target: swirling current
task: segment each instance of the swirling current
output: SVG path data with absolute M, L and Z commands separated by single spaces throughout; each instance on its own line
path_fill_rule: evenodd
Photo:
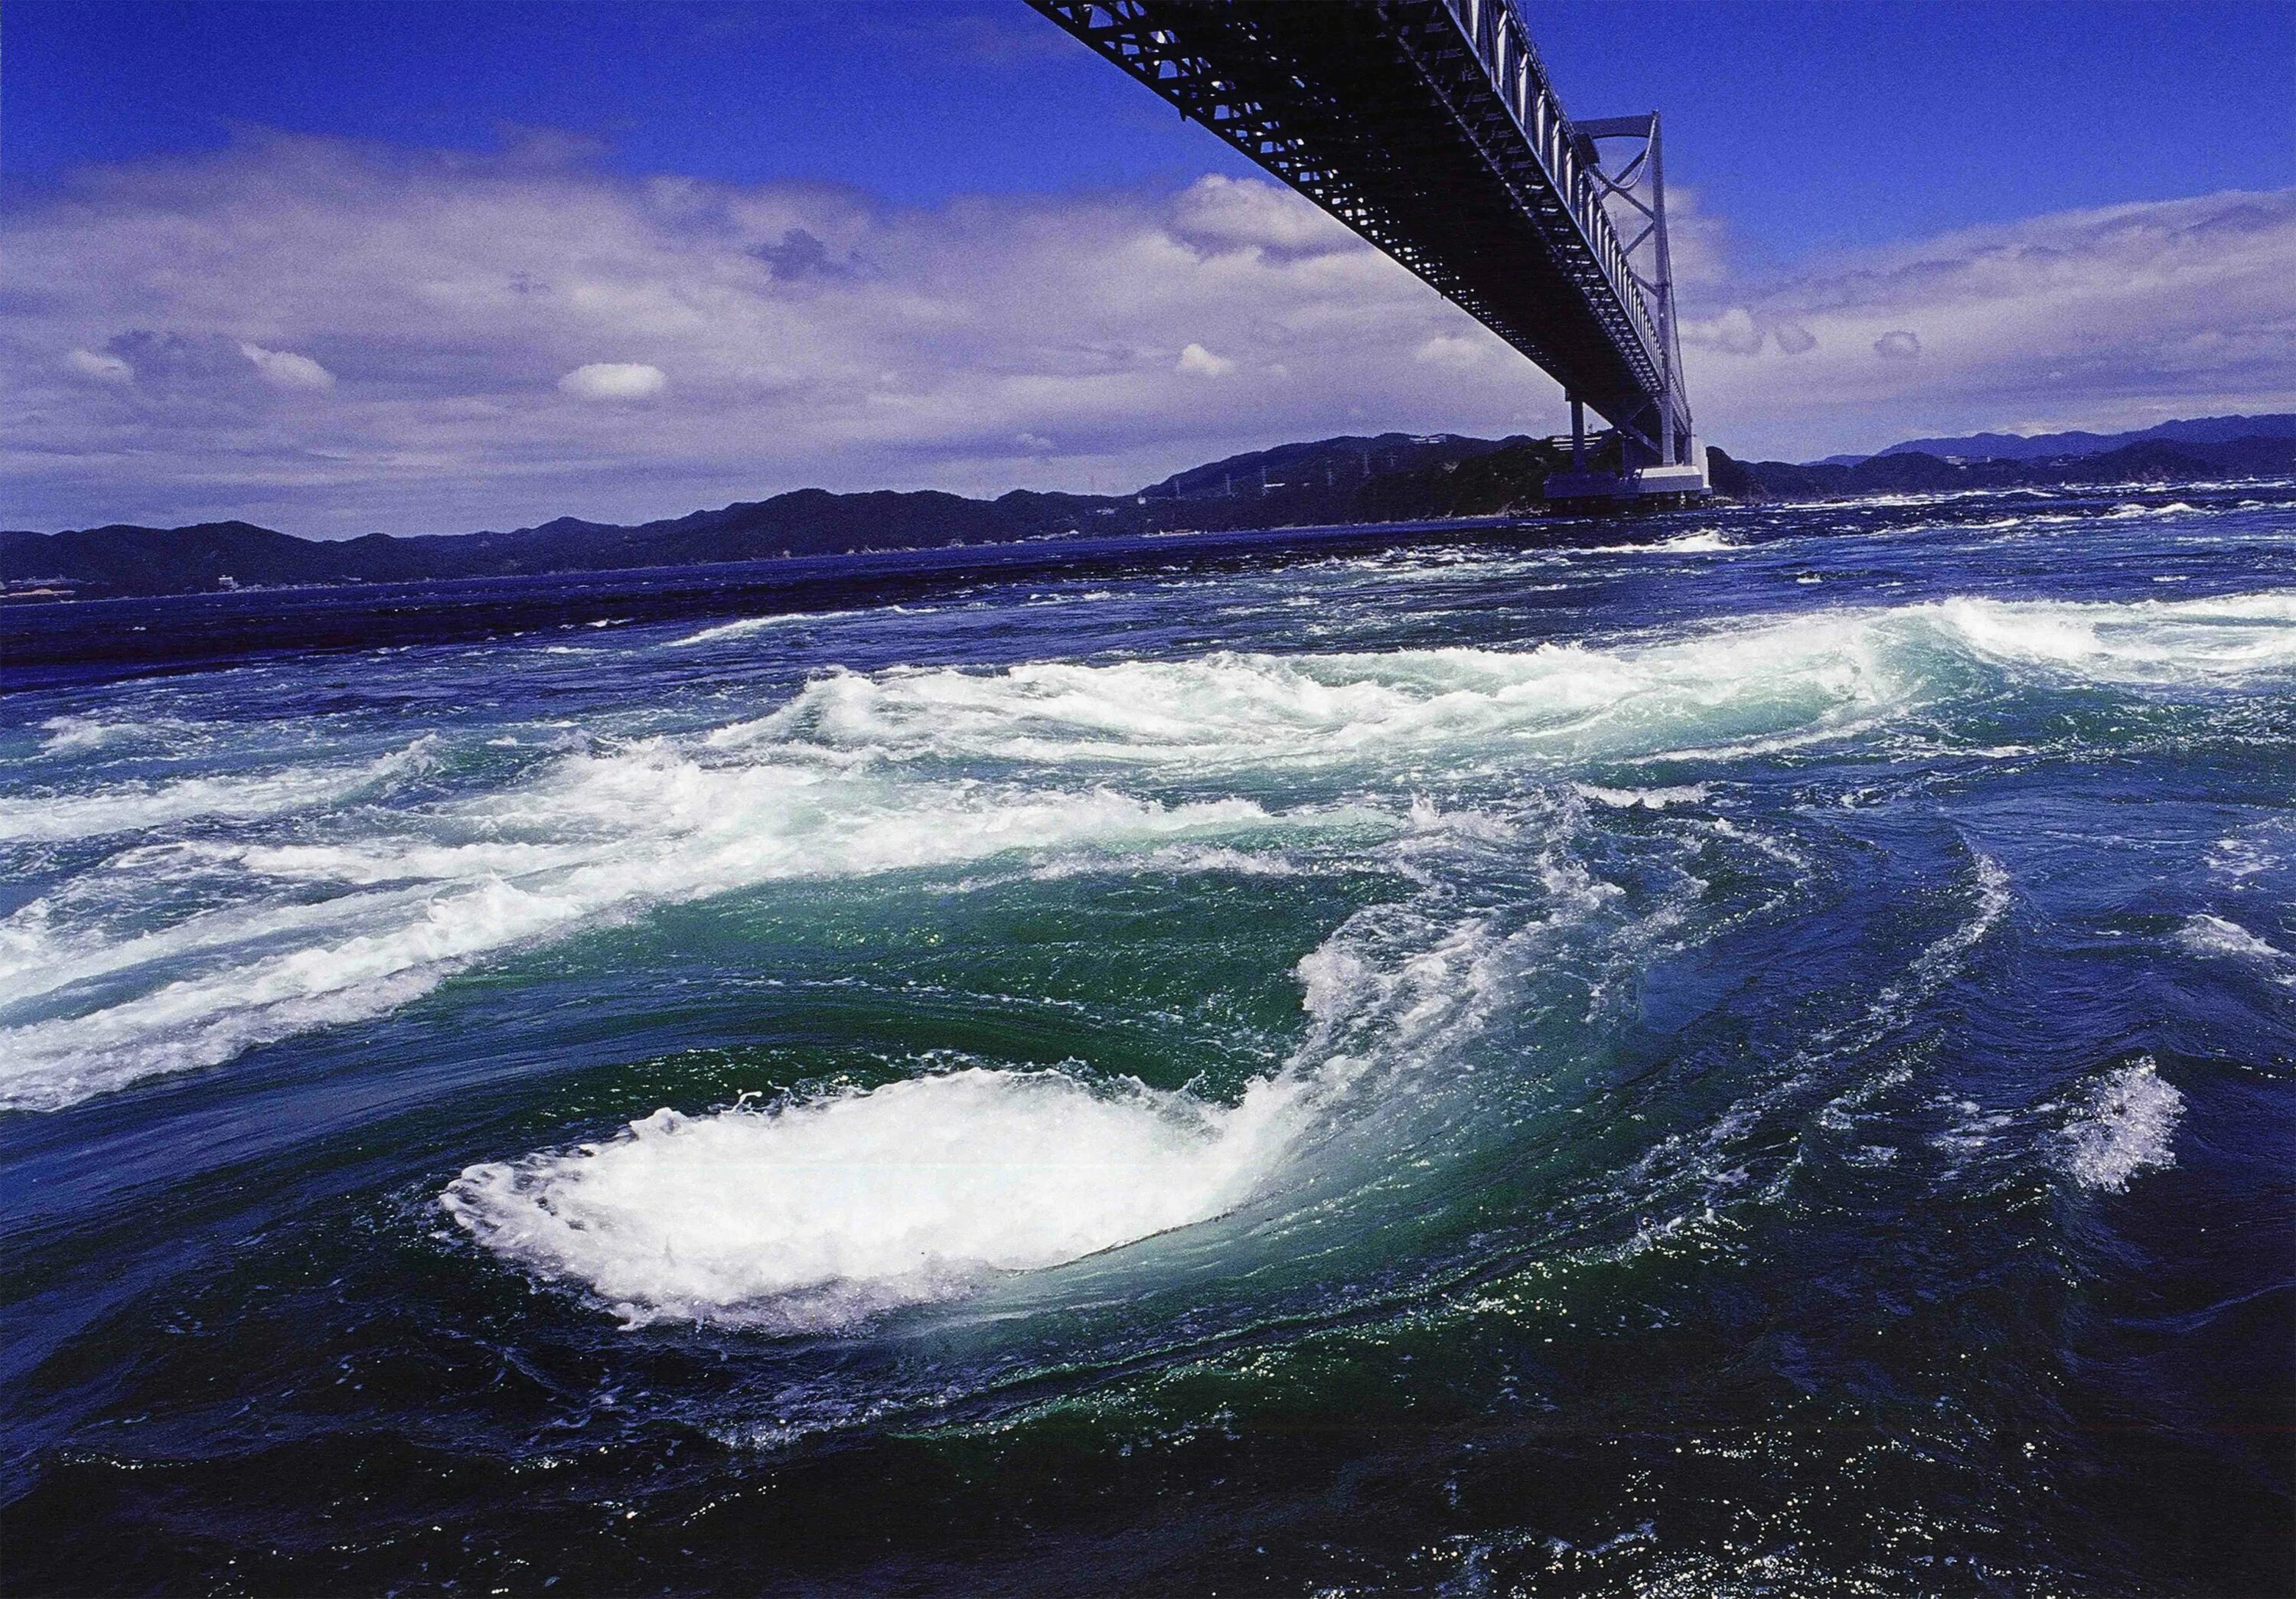
M 464 636 L 406 633 L 453 595 L 342 590 L 52 607 L 0 616 L 31 640 L 0 704 L 0 1296 L 1 1578 L 12 1593 L 2276 1594 L 2289 1578 L 2296 1187 L 2296 485 L 2231 485 L 1690 511 L 1637 524 L 1413 529 L 1201 552 L 1186 539 L 1108 541 L 1024 570 L 958 569 L 892 591 L 867 562 L 821 564 L 837 604 L 768 605 L 739 577 L 501 580 Z M 223 628 L 246 647 L 166 660 L 164 641 Z

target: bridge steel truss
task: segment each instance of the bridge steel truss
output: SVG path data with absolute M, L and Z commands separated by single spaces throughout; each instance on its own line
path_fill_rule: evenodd
M 1512 0 L 1029 0 L 1032 6 L 1375 244 L 1499 335 L 1619 429 L 1633 467 L 1688 467 L 1694 447 L 1674 322 L 1658 119 L 1655 114 L 1574 124 L 1565 116 Z M 1623 165 L 1605 172 L 1597 144 L 1631 137 L 1640 147 Z M 1614 226 L 1613 207 L 1637 230 L 1630 242 Z

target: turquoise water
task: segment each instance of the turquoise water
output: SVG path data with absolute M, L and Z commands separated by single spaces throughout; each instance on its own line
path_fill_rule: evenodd
M 186 628 L 200 600 L 87 607 L 87 659 L 17 673 L 0 710 L 0 1171 L 6 1233 L 6 1562 L 20 1591 L 534 1591 L 2233 1593 L 2268 1591 L 2289 1569 L 2291 1135 L 2296 1132 L 2296 488 L 2238 486 L 1691 512 L 1552 548 L 1509 529 L 1209 558 L 1144 540 L 1067 575 L 981 576 L 803 615 L 640 603 L 642 586 L 533 580 L 531 628 L 406 644 L 371 595 L 280 596 L 361 645 L 122 676 L 102 638 Z

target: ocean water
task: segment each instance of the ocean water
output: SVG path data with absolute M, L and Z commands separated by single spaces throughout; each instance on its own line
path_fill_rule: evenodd
M 2235 485 L 1694 511 L 1644 522 L 1358 532 L 1332 540 L 1107 541 L 1070 564 L 816 562 L 802 594 L 752 570 L 109 603 L 0 615 L 17 652 L 0 709 L 1 1583 L 18 1593 L 2268 1594 L 2290 1587 L 2296 1293 L 2296 485 Z

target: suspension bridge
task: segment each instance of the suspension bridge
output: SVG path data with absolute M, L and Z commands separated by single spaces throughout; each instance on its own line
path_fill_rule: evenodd
M 1710 486 L 1682 379 L 1667 229 L 1660 119 L 1655 113 L 1572 122 L 1554 91 L 1513 0 L 1032 0 L 1029 4 L 1400 262 L 1557 380 L 1571 404 L 1574 470 L 1548 479 L 1549 499 L 1670 498 L 1703 494 Z M 1589 471 L 1584 412 L 1590 408 L 1614 428 L 1620 447 L 1617 471 Z

